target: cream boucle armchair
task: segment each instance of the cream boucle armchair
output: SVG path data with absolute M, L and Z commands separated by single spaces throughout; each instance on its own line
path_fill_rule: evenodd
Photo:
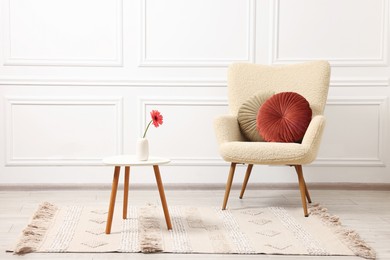
M 283 165 L 294 166 L 297 173 L 304 214 L 307 218 L 308 214 L 306 199 L 311 203 L 310 196 L 303 176 L 302 165 L 311 163 L 316 157 L 325 123 L 323 113 L 327 98 L 330 76 L 330 67 L 327 61 L 316 61 L 299 64 L 278 66 L 270 66 L 250 64 L 234 64 L 229 67 L 228 74 L 228 98 L 230 114 L 217 118 L 214 124 L 220 153 L 224 160 L 231 163 L 230 172 L 228 176 L 222 210 L 226 208 L 237 162 L 248 165 L 241 191 L 240 198 L 242 198 L 254 164 L 267 165 Z M 276 93 L 285 92 L 296 92 L 306 98 L 312 110 L 312 119 L 301 143 L 253 142 L 247 141 L 240 131 L 237 116 L 240 106 L 249 98 L 259 91 L 272 91 Z

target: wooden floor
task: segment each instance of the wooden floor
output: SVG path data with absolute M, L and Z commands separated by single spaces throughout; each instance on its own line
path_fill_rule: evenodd
M 40 202 L 47 201 L 60 205 L 70 205 L 74 204 L 87 205 L 101 205 L 108 206 L 110 191 L 106 190 L 59 190 L 55 191 L 47 190 L 45 191 L 0 191 L 0 259 L 109 259 L 223 259 L 346 259 L 362 259 L 357 257 L 314 257 L 292 256 L 244 255 L 170 254 L 125 254 L 117 253 L 95 254 L 30 254 L 23 256 L 16 256 L 4 251 L 13 244 Z M 362 238 L 376 250 L 378 259 L 390 259 L 390 191 L 328 190 L 311 190 L 311 196 L 314 202 L 318 202 L 328 209 L 331 214 L 338 215 L 344 225 L 359 232 Z M 232 190 L 228 204 L 228 208 L 247 206 L 271 206 L 300 205 L 300 196 L 298 190 L 247 190 L 243 200 L 238 199 L 239 190 Z M 221 206 L 223 198 L 223 190 L 167 190 L 166 194 L 168 205 Z M 158 193 L 157 190 L 129 190 L 129 204 L 138 205 L 144 205 L 148 203 L 160 204 Z M 123 191 L 119 190 L 117 196 L 117 202 L 121 202 Z M 118 213 L 113 218 L 120 218 Z

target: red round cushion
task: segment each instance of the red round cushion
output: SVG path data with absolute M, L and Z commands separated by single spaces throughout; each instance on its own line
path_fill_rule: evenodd
M 293 92 L 284 92 L 273 95 L 260 107 L 257 117 L 257 128 L 260 134 L 264 139 L 265 141 L 272 142 L 299 142 L 302 140 L 311 120 L 312 115 L 312 111 L 308 102 L 304 97 L 297 93 Z

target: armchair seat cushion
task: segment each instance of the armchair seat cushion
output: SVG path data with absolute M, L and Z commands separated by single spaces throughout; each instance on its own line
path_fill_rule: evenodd
M 299 165 L 308 163 L 312 161 L 311 150 L 309 145 L 296 143 L 261 142 L 227 142 L 220 145 L 220 153 L 224 160 L 230 162 L 253 164 L 280 165 L 284 165 L 288 164 L 295 165 Z

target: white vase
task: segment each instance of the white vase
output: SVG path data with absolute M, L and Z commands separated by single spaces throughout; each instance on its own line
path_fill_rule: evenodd
M 139 138 L 137 141 L 136 152 L 136 156 L 137 160 L 144 161 L 148 160 L 149 154 L 149 146 L 148 139 L 144 138 Z

